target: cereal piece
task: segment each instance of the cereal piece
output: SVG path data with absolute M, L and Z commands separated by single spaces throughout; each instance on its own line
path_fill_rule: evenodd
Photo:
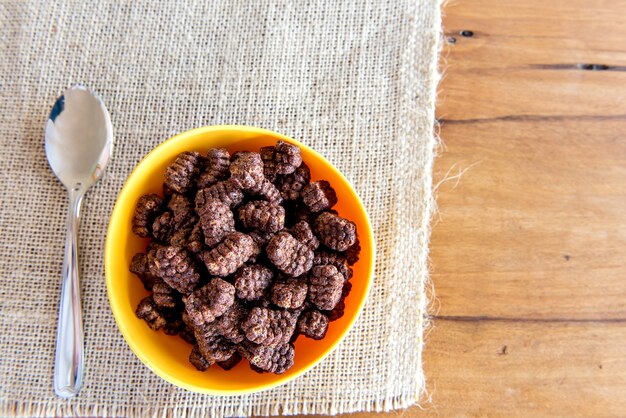
M 287 343 L 290 339 L 294 332 L 297 320 L 295 315 L 287 311 L 255 307 L 251 311 L 247 318 L 242 322 L 241 327 L 249 341 L 267 346 L 274 346 Z
M 273 160 L 275 153 L 275 146 L 265 146 L 267 147 L 262 147 L 259 151 L 263 164 L 264 174 L 267 179 L 273 182 L 277 176 L 276 165 Z
M 154 221 L 152 225 L 152 229 L 154 237 L 158 240 L 164 243 L 168 243 L 174 231 L 175 226 L 173 217 L 171 212 L 167 211 L 157 217 Z
M 226 149 L 222 148 L 213 148 L 208 151 L 207 156 L 207 162 L 205 170 L 200 175 L 197 181 L 198 188 L 206 188 L 218 182 L 218 181 L 226 179 L 229 173 L 230 155 Z
M 319 341 L 325 337 L 327 330 L 329 321 L 327 317 L 317 310 L 310 310 L 305 312 L 299 317 L 297 325 L 297 332 L 308 337 Z
M 235 367 L 242 359 L 242 356 L 238 353 L 240 352 L 235 351 L 231 357 L 227 360 L 223 361 L 218 361 L 217 364 L 219 366 L 223 369 L 228 371 Z
M 351 290 L 353 285 L 352 284 L 350 281 L 345 281 L 342 288 L 342 299 L 344 299 L 347 297 Z
M 308 247 L 294 238 L 290 233 L 282 231 L 274 236 L 267 245 L 266 252 L 269 259 L 277 268 L 289 275 L 294 276 L 299 276 L 311 269 L 313 260 L 313 251 Z
M 248 342 L 240 346 L 240 352 L 250 363 L 252 369 L 256 371 L 263 371 L 277 374 L 281 374 L 293 366 L 294 350 L 293 345 L 286 343 L 271 347 L 250 343 Z
M 357 236 L 354 244 L 347 249 L 346 254 L 346 259 L 347 263 L 351 266 L 355 264 L 358 262 L 361 249 L 360 242 Z
M 158 311 L 157 307 L 152 298 L 152 296 L 149 296 L 141 300 L 136 310 L 136 316 L 141 319 L 145 320 L 150 328 L 153 330 L 157 330 L 163 327 L 167 322 L 164 316 Z
M 235 286 L 237 298 L 250 301 L 257 300 L 262 297 L 271 283 L 273 278 L 273 274 L 271 270 L 264 266 L 259 264 L 245 266 L 238 270 L 235 276 Z
M 235 231 L 235 222 L 233 214 L 227 205 L 218 200 L 212 199 L 205 202 L 200 218 L 200 222 L 204 237 L 205 244 L 209 247 L 213 247 L 218 244 L 229 234 Z
M 344 316 L 345 310 L 345 302 L 341 299 L 334 308 L 330 311 L 328 311 L 324 312 L 328 315 L 329 321 L 335 321 L 339 319 Z
M 191 226 L 179 229 L 175 229 L 172 233 L 169 238 L 169 245 L 177 246 L 186 247 L 188 243 L 188 239 L 192 230 Z
M 305 221 L 300 221 L 290 228 L 290 232 L 294 238 L 301 242 L 311 249 L 314 250 L 319 247 L 319 241 L 313 232 L 311 228 L 309 223 Z
M 200 353 L 209 363 L 213 364 L 218 361 L 226 361 L 233 355 L 236 349 L 235 345 L 223 337 L 207 334 L 196 329 L 195 335 Z
M 259 230 L 263 232 L 274 233 L 284 228 L 285 215 L 285 211 L 283 207 L 278 205 L 274 205 L 265 201 L 250 201 L 238 209 L 238 216 L 241 221 L 244 228 L 255 229 Z
M 181 193 L 186 193 L 193 185 L 200 172 L 201 167 L 203 163 L 201 155 L 197 152 L 193 151 L 187 151 L 178 155 L 173 163 L 167 167 L 165 174 L 165 182 L 167 186 L 176 192 Z
M 163 196 L 166 198 L 170 198 L 175 192 L 174 190 L 169 187 L 166 183 L 163 183 L 162 188 L 163 192 Z
M 194 212 L 192 203 L 187 196 L 178 193 L 174 193 L 168 203 L 167 207 L 172 213 L 174 224 L 176 229 L 185 228 L 194 224 L 197 222 L 198 218 L 195 212 Z
M 167 335 L 176 335 L 185 328 L 185 325 L 180 318 L 173 316 L 169 317 L 169 316 L 165 318 L 167 321 L 164 327 L 164 333 Z
M 202 255 L 203 259 L 208 271 L 211 275 L 223 277 L 227 276 L 233 273 L 247 261 L 255 251 L 256 245 L 253 239 L 248 235 L 238 232 L 233 232 L 227 236 L 222 242 L 210 251 L 205 251 Z
M 274 183 L 279 191 L 283 199 L 295 201 L 300 197 L 301 190 L 310 182 L 311 176 L 309 167 L 303 162 L 293 173 L 282 175 L 278 175 Z
M 330 311 L 326 311 L 324 312 L 328 317 L 330 321 L 334 321 L 342 317 L 343 317 L 345 309 L 345 300 L 352 288 L 352 284 L 350 281 L 346 281 L 343 286 L 342 291 L 341 297 L 339 301 L 335 307 Z
M 192 292 L 197 285 L 200 279 L 200 275 L 196 271 L 195 265 L 186 251 L 182 247 L 176 246 L 167 246 L 157 249 L 155 259 L 155 269 L 154 274 L 160 277 L 171 287 L 183 294 L 188 294 Z
M 235 154 L 230 165 L 231 180 L 235 182 L 243 191 L 253 189 L 261 184 L 265 178 L 263 172 L 263 163 L 259 154 L 255 152 L 242 151 Z
M 218 317 L 222 315 L 233 305 L 235 298 L 235 288 L 229 283 L 220 278 L 213 278 L 208 284 L 198 289 L 183 299 L 188 320 L 193 326 L 199 327 L 212 322 Z
M 295 309 L 301 307 L 307 296 L 308 288 L 305 280 L 292 279 L 281 282 L 277 282 L 272 286 L 271 295 L 272 302 L 279 307 L 287 309 Z
M 273 183 L 265 178 L 254 186 L 246 190 L 246 192 L 252 195 L 257 195 L 263 198 L 269 202 L 273 203 L 277 205 L 281 203 L 283 199 L 279 191 Z
M 195 344 L 192 349 L 189 358 L 190 363 L 196 367 L 200 371 L 204 371 L 208 370 L 212 363 L 206 360 L 202 355 L 199 348 L 198 344 Z
M 341 297 L 344 280 L 343 276 L 334 265 L 329 265 L 313 266 L 309 275 L 309 290 L 308 295 L 309 299 L 315 306 L 321 310 L 332 310 L 338 303 Z
M 138 201 L 135 210 L 132 221 L 132 231 L 137 235 L 141 237 L 147 238 L 152 236 L 152 224 L 162 209 L 163 201 L 160 197 L 155 194 L 141 196 Z
M 337 198 L 334 190 L 326 180 L 320 180 L 322 181 L 312 182 L 303 188 L 301 192 L 302 199 L 304 203 L 312 212 L 316 213 L 330 208 L 337 203 Z
M 279 140 L 275 147 L 264 147 L 260 150 L 260 154 L 263 161 L 264 168 L 264 172 L 269 179 L 273 178 L 278 174 L 288 174 L 293 173 L 302 162 L 300 150 L 297 146 Z
M 252 239 L 255 243 L 255 248 L 253 253 L 249 261 L 255 263 L 259 260 L 259 256 L 263 255 L 264 256 L 263 252 L 268 241 L 275 235 L 271 233 L 267 233 L 259 231 L 251 231 L 247 233 Z
M 185 310 L 183 310 L 181 315 L 181 319 L 184 325 L 183 329 L 179 331 L 179 336 L 185 341 L 192 345 L 196 343 L 194 331 L 194 325 Z
M 154 283 L 158 278 L 150 273 L 148 265 L 148 259 L 146 254 L 142 253 L 138 253 L 133 256 L 129 270 L 140 278 L 146 290 L 152 290 Z
M 321 265 L 330 264 L 335 266 L 343 276 L 345 281 L 351 279 L 353 272 L 349 266 L 346 259 L 345 254 L 340 254 L 324 250 L 317 250 L 314 255 L 313 265 Z
M 153 289 L 153 299 L 156 305 L 162 308 L 171 309 L 176 307 L 178 300 L 175 290 L 170 287 L 163 279 L 157 278 L 154 284 Z
M 211 186 L 200 190 L 196 193 L 195 202 L 196 211 L 199 215 L 203 210 L 204 206 L 208 200 L 215 199 L 220 201 L 232 209 L 240 204 L 244 198 L 243 193 L 238 185 L 230 179 L 218 182 Z
M 186 247 L 188 251 L 194 254 L 198 254 L 202 251 L 204 242 L 204 237 L 202 229 L 202 225 L 199 221 L 192 229 L 190 234 L 188 238 Z
M 224 314 L 217 318 L 210 324 L 214 329 L 216 334 L 220 335 L 234 343 L 239 343 L 243 341 L 245 337 L 241 329 L 241 324 L 248 314 L 248 310 L 241 304 L 235 301 L 228 310 Z
M 356 227 L 354 223 L 346 219 L 328 212 L 324 212 L 318 216 L 314 225 L 315 231 L 321 242 L 328 247 L 336 251 L 344 252 L 356 242 Z

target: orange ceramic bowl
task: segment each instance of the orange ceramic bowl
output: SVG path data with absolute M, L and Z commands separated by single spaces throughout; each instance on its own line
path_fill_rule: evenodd
M 363 306 L 371 284 L 375 251 L 371 225 L 361 200 L 344 176 L 321 155 L 295 140 L 267 130 L 242 126 L 213 126 L 192 130 L 173 137 L 158 146 L 139 163 L 127 180 L 117 199 L 109 224 L 105 252 L 105 266 L 107 290 L 112 310 L 120 330 L 130 347 L 143 363 L 161 377 L 175 385 L 196 392 L 217 395 L 232 395 L 250 393 L 268 389 L 285 383 L 306 372 L 324 359 L 342 340 L 353 325 Z M 278 139 L 300 146 L 303 159 L 311 169 L 312 180 L 327 179 L 336 190 L 339 201 L 335 208 L 340 214 L 356 223 L 362 249 L 359 260 L 354 266 L 353 287 L 345 302 L 345 316 L 330 324 L 326 337 L 318 342 L 301 336 L 295 343 L 295 362 L 293 367 L 282 375 L 254 373 L 245 360 L 228 372 L 214 366 L 205 372 L 198 371 L 187 360 L 192 347 L 179 337 L 165 335 L 162 330 L 155 332 L 135 316 L 135 309 L 141 299 L 148 295 L 140 280 L 128 271 L 134 253 L 144 252 L 148 241 L 132 234 L 131 221 L 136 203 L 141 195 L 152 193 L 161 194 L 165 169 L 180 152 L 192 150 L 204 153 L 210 148 L 223 147 L 232 152 L 243 150 L 258 151 L 261 147 L 275 144 Z

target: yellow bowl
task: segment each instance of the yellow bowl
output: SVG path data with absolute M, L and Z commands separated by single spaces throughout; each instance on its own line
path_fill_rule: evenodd
M 109 223 L 105 252 L 106 283 L 111 307 L 119 328 L 128 344 L 141 361 L 158 375 L 173 384 L 191 391 L 215 395 L 231 395 L 258 392 L 286 383 L 304 373 L 320 362 L 340 343 L 354 323 L 363 306 L 371 284 L 374 261 L 375 246 L 370 221 L 360 198 L 342 174 L 317 152 L 295 140 L 271 131 L 245 126 L 213 126 L 195 129 L 175 136 L 156 147 L 137 166 L 127 180 L 119 195 Z M 318 342 L 301 336 L 296 342 L 294 366 L 282 375 L 255 373 L 244 360 L 232 370 L 225 371 L 218 367 L 212 367 L 206 372 L 197 371 L 187 360 L 192 347 L 179 337 L 165 335 L 163 331 L 155 332 L 135 316 L 135 309 L 140 300 L 148 295 L 139 279 L 129 272 L 130 261 L 135 253 L 144 251 L 148 241 L 131 233 L 131 221 L 135 205 L 141 195 L 149 193 L 161 194 L 165 169 L 180 152 L 192 150 L 204 153 L 210 148 L 223 147 L 232 152 L 243 150 L 257 151 L 264 146 L 272 145 L 279 139 L 300 146 L 303 159 L 311 169 L 312 180 L 327 179 L 336 191 L 339 201 L 335 208 L 341 215 L 355 222 L 362 247 L 359 260 L 353 267 L 352 289 L 345 302 L 345 315 L 338 320 L 330 323 L 326 337 Z

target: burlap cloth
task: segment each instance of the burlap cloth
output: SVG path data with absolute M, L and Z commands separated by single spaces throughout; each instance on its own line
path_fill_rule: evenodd
M 178 415 L 182 416 L 323 413 L 402 408 L 417 402 L 423 387 L 422 356 L 433 153 L 436 142 L 433 130 L 440 14 L 438 0 L 272 1 L 74 1 L 17 1 L 0 1 L 0 268 L 2 284 L 0 291 L 0 415 Z M 371 216 L 378 249 L 375 282 L 363 313 L 343 344 L 322 363 L 303 376 L 279 388 L 247 396 L 214 397 L 186 392 L 158 378 L 134 356 L 119 332 L 110 311 L 104 282 L 103 255 L 106 226 L 117 195 L 134 165 L 156 145 L 176 133 L 196 127 L 220 124 L 247 124 L 275 130 L 298 139 L 324 154 L 356 187 Z M 71 401 L 57 400 L 52 389 L 53 360 L 67 204 L 65 192 L 48 167 L 43 145 L 43 127 L 53 102 L 66 86 L 80 82 L 98 91 L 109 108 L 116 138 L 113 158 L 105 176 L 89 193 L 84 204 L 80 240 L 86 355 L 84 385 L 79 397 Z

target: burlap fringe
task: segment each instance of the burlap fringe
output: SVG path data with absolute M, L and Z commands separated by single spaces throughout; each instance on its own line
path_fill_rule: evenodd
M 397 397 L 372 401 L 363 401 L 351 402 L 347 400 L 336 403 L 322 404 L 311 402 L 288 401 L 281 405 L 241 405 L 237 407 L 212 407 L 208 401 L 206 406 L 198 406 L 154 408 L 139 406 L 125 406 L 101 407 L 97 406 L 83 407 L 73 405 L 69 402 L 60 403 L 56 401 L 42 402 L 14 401 L 3 400 L 0 408 L 12 416 L 27 417 L 50 417 L 67 416 L 90 417 L 94 416 L 111 417 L 143 418 L 147 417 L 162 418 L 176 417 L 181 418 L 198 418 L 210 416 L 226 417 L 314 414 L 340 414 L 358 411 L 373 412 L 386 412 L 414 405 L 417 400 L 416 394 L 404 394 Z

